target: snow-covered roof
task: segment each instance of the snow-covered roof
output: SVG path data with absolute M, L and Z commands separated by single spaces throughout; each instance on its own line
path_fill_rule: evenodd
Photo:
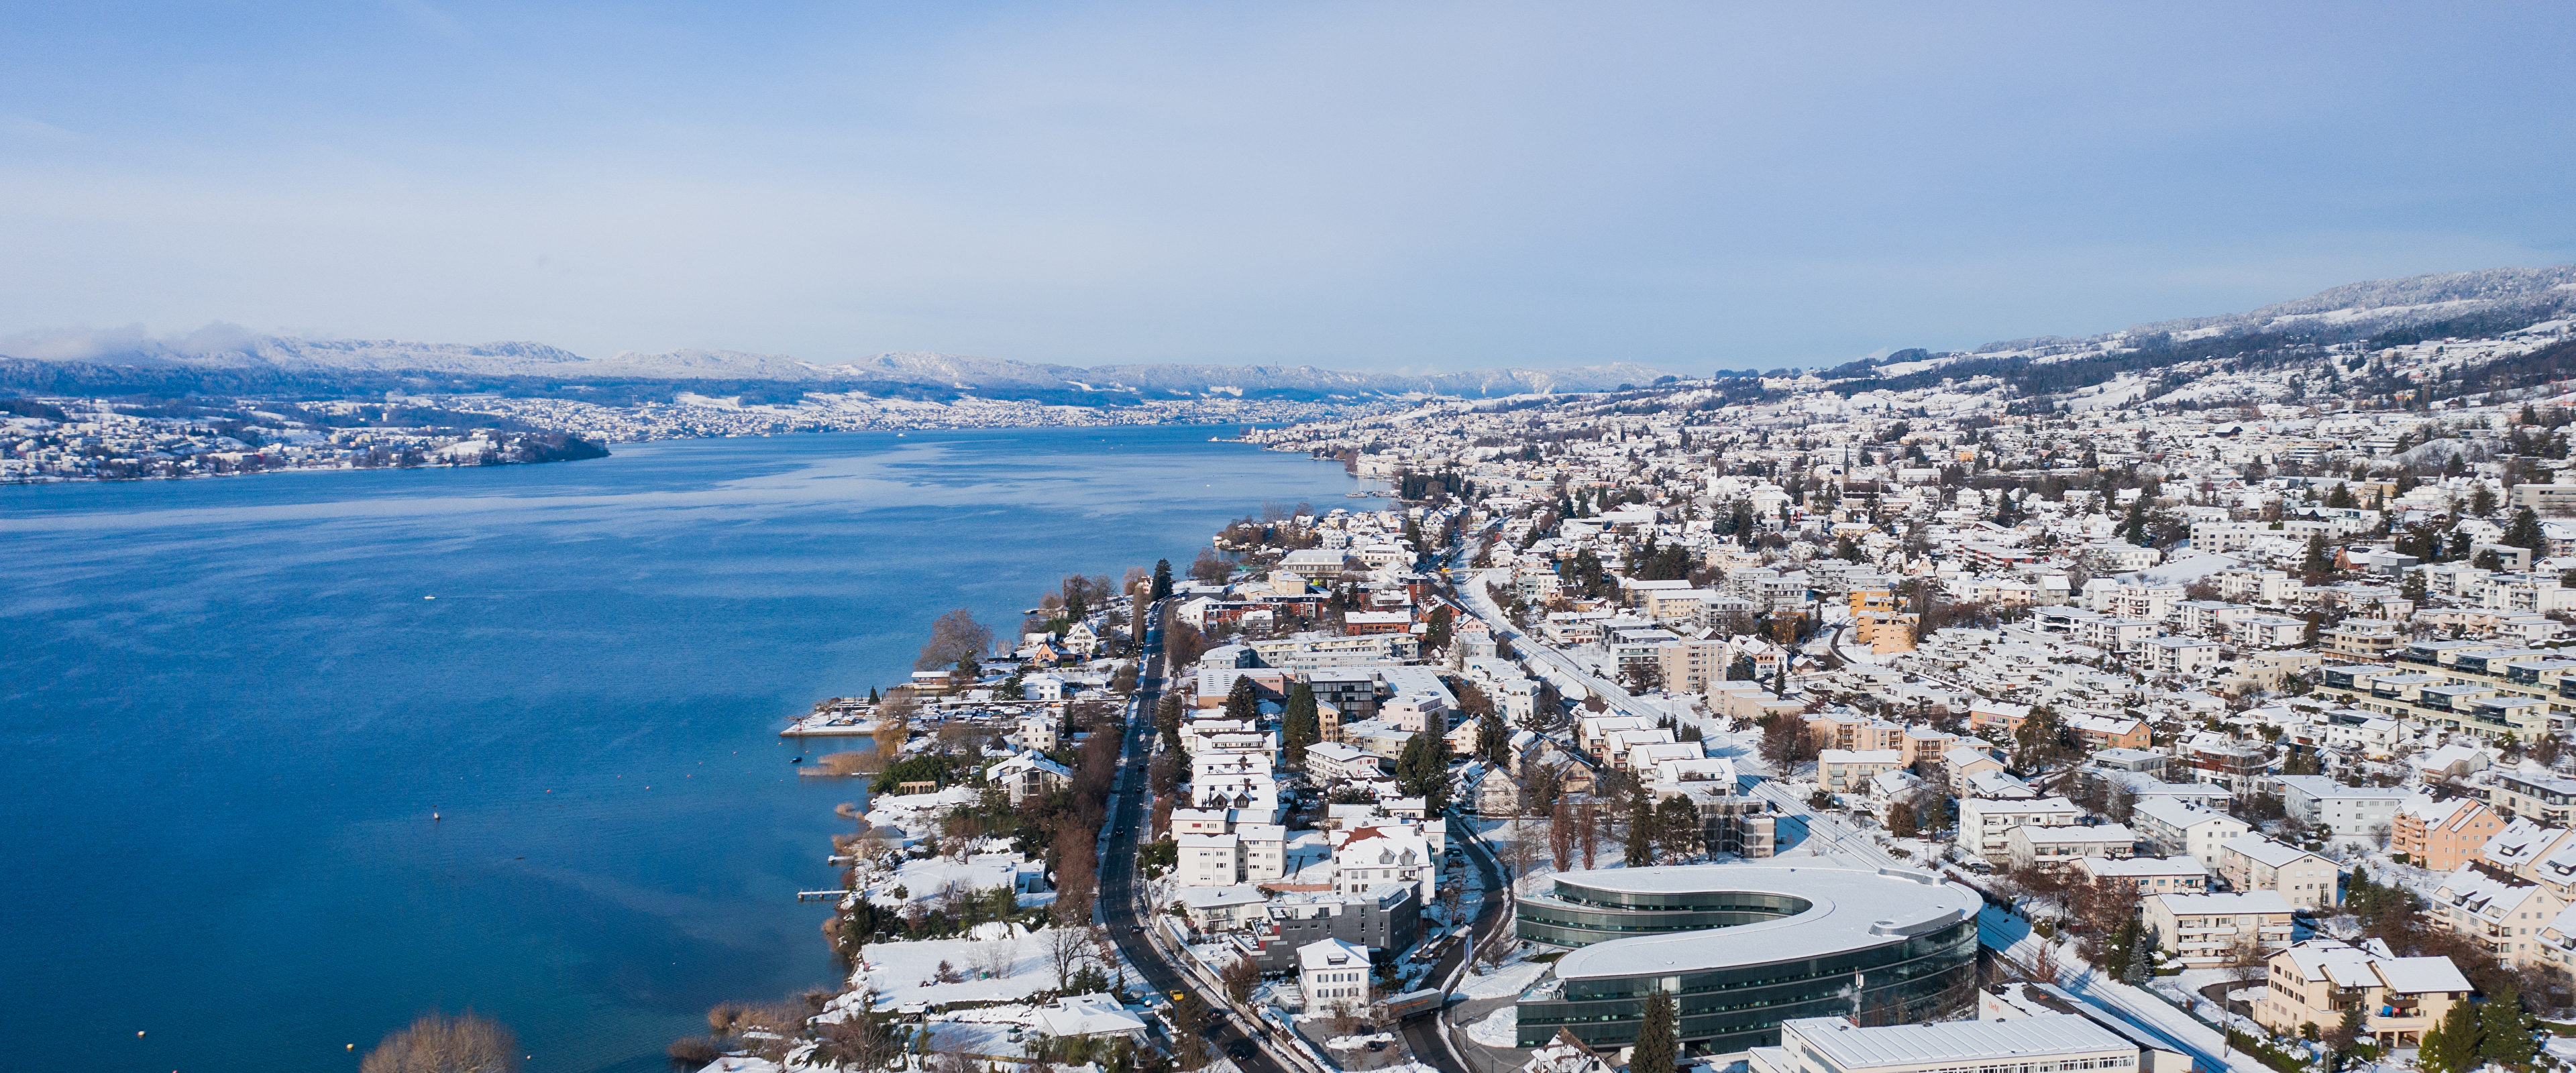
M 1225 908 L 1239 905 L 1260 903 L 1266 900 L 1264 893 L 1257 886 L 1237 885 L 1216 887 L 1181 887 L 1175 893 L 1175 898 L 1194 910 Z
M 1302 970 L 1319 970 L 1348 967 L 1355 964 L 1364 967 L 1369 964 L 1369 956 L 1366 949 L 1338 939 L 1327 938 L 1300 947 L 1296 950 Z
M 1822 1055 L 1834 1068 L 1848 1071 L 1884 1067 L 1913 1067 L 1931 1063 L 1952 1064 L 1997 1059 L 2028 1062 L 2040 1057 L 2109 1051 L 2134 1052 L 2135 1044 L 2076 1014 L 2044 1014 L 1997 1021 L 1972 1020 L 1860 1027 L 1841 1017 L 1792 1019 L 1783 1023 L 1784 1034 L 1791 1033 Z
M 2097 876 L 2132 878 L 2186 875 L 2207 876 L 2206 868 L 2196 858 L 2188 856 L 2162 857 L 2134 857 L 2123 859 L 2087 857 L 2078 862 L 2090 873 Z
M 2430 956 L 2380 959 L 2375 966 L 2390 990 L 2410 994 L 2437 992 L 2469 993 L 2473 988 L 2448 957 Z
M 2093 826 L 2050 826 L 2025 824 L 2012 829 L 2034 845 L 2053 844 L 2131 843 L 2138 841 L 2134 832 L 2123 824 L 2108 824 Z
M 1062 997 L 1052 1004 L 1037 1007 L 1033 1012 L 1039 1028 L 1050 1036 L 1059 1038 L 1144 1031 L 1147 1026 L 1143 1019 L 1130 1012 L 1113 996 L 1104 994 Z
M 2216 894 L 2161 894 L 2153 896 L 2163 901 L 2167 910 L 2178 916 L 2237 913 L 2242 914 L 2276 914 L 2287 916 L 2293 909 L 2283 896 L 2276 891 L 2264 890 L 2251 892 Z
M 1558 979 L 1598 979 L 1648 974 L 1694 973 L 1795 959 L 1816 958 L 1898 942 L 1973 918 L 1982 902 L 1976 894 L 1927 872 L 1897 868 L 1877 869 L 1829 856 L 1702 865 L 1578 871 L 1557 874 L 1557 888 L 1619 893 L 1759 892 L 1796 899 L 1809 907 L 1788 916 L 1715 930 L 1645 935 L 1606 941 L 1572 951 L 1555 965 Z
M 2249 832 L 2228 840 L 2220 845 L 2222 849 L 2240 854 L 2268 867 L 2278 868 L 2295 862 L 2301 858 L 2316 855 L 2304 850 L 2281 843 L 2261 835 Z

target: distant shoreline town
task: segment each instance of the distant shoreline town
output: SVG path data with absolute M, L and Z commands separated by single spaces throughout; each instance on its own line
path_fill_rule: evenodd
M 970 398 L 941 402 L 811 392 L 784 404 L 681 393 L 671 401 L 619 406 L 556 398 L 517 398 L 494 395 L 402 395 L 379 400 L 303 401 L 245 397 L 128 400 L 98 397 L 0 398 L 0 484 L 182 478 L 282 471 L 441 467 L 538 463 L 606 457 L 612 444 L 678 439 L 859 431 L 1293 422 L 1369 412 L 1371 405 L 1232 399 L 1157 400 L 1122 406 L 1076 406 Z

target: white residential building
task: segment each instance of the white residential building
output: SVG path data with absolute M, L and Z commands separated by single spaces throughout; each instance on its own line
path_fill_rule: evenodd
M 1335 1009 L 1358 1011 L 1366 1008 L 1371 998 L 1368 978 L 1371 966 L 1367 949 L 1338 939 L 1326 938 L 1298 948 L 1299 982 L 1307 1013 L 1313 1014 Z
M 2246 833 L 2251 828 L 2243 821 L 2190 803 L 2179 797 L 2151 797 L 2142 799 L 2132 808 L 2131 824 L 2159 856 L 2191 856 L 2203 862 L 2217 861 L 2224 842 Z
M 2351 787 L 2321 775 L 2284 775 L 2277 779 L 2283 791 L 2284 809 L 2290 815 L 2327 830 L 2337 839 L 2366 841 L 2375 845 L 2384 845 L 2397 810 L 2410 792 L 2401 788 Z
M 1958 801 L 1959 822 L 1956 840 L 1961 850 L 1996 866 L 2006 865 L 2011 859 L 2010 837 L 2013 828 L 2028 824 L 2051 826 L 2072 826 L 2082 814 L 2082 810 L 2064 796 L 2038 799 L 2012 800 L 1981 798 L 1963 798 Z

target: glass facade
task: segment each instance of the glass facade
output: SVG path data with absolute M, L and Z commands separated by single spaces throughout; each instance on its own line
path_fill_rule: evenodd
M 1639 935 L 1721 928 L 1780 918 L 1808 911 L 1812 903 L 1792 896 L 1749 892 L 1621 892 L 1585 887 L 1559 880 L 1552 897 L 1524 899 L 1516 908 L 1516 926 L 1522 938 L 1570 948 Z
M 1973 1005 L 1978 937 L 1973 916 L 1913 938 L 1891 935 L 1878 945 L 1826 955 L 1682 974 L 1562 980 L 1543 994 L 1534 990 L 1518 1003 L 1517 1045 L 1524 1048 L 1545 1044 L 1563 1028 L 1595 1048 L 1613 1049 L 1634 1043 L 1647 995 L 1660 991 L 1676 999 L 1681 1038 L 1689 1054 L 1725 1053 L 1780 1043 L 1779 1025 L 1789 1018 L 1857 1015 L 1863 1024 L 1905 1023 L 1951 1016 Z M 1557 945 L 1578 946 L 1648 934 L 1720 928 L 1786 917 L 1807 911 L 1813 903 L 1793 896 L 1745 892 L 1631 893 L 1590 889 L 1559 881 L 1553 897 L 1522 901 L 1515 918 L 1522 937 Z

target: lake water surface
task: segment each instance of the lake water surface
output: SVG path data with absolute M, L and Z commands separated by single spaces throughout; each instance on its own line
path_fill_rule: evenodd
M 823 858 L 853 784 L 797 778 L 776 729 L 816 698 L 901 681 L 932 617 L 962 605 L 1002 633 L 1060 576 L 1187 560 L 1217 526 L 1270 500 L 1333 508 L 1357 485 L 1335 464 L 1209 441 L 1206 427 L 797 436 L 627 445 L 609 459 L 537 466 L 271 475 L 181 482 L 0 488 L 0 771 L 10 804 L 0 841 L 0 994 L 22 1034 L 13 1059 L 61 1069 L 347 1071 L 379 1036 L 427 1010 L 476 1008 L 512 1025 L 537 1071 L 661 1070 L 668 1041 L 703 1029 L 703 1009 L 724 999 L 770 1000 L 834 978 L 818 928 L 827 911 L 792 894 L 835 881 Z

